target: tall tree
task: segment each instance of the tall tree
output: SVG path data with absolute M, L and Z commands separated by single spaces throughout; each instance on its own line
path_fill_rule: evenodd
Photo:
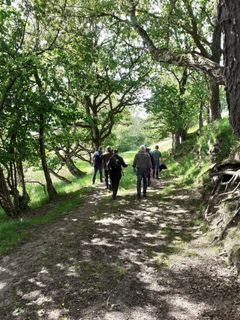
M 179 0 L 177 1 L 167 1 L 161 2 L 157 1 L 156 7 L 151 8 L 151 2 L 149 2 L 147 10 L 142 8 L 136 1 L 129 1 L 130 5 L 130 17 L 133 26 L 142 39 L 151 54 L 152 58 L 156 61 L 180 66 L 184 66 L 205 72 L 208 76 L 210 95 L 210 114 L 211 122 L 221 117 L 219 97 L 219 83 L 223 82 L 222 68 L 220 66 L 221 49 L 220 45 L 221 37 L 221 32 L 214 7 L 213 2 L 205 1 Z M 159 34 L 162 34 L 162 40 L 158 40 Z M 150 26 L 147 20 L 150 16 Z
M 240 76 L 240 2 L 237 0 L 219 0 L 219 20 L 223 28 L 224 34 L 224 54 L 225 60 L 224 71 L 226 79 L 226 89 L 228 105 L 230 117 L 230 121 L 234 131 L 238 138 L 240 138 L 240 84 L 239 80 Z
M 75 122 L 75 126 L 88 131 L 91 140 L 92 148 L 98 149 L 110 134 L 122 111 L 128 106 L 133 106 L 137 103 L 140 103 L 139 92 L 146 82 L 151 68 L 146 55 L 140 50 L 132 48 L 127 43 L 123 44 L 121 33 L 123 26 L 114 26 L 110 30 L 107 25 L 98 18 L 95 17 L 88 20 L 80 34 L 76 34 L 75 42 L 65 51 L 65 61 L 64 66 L 66 77 L 69 83 L 69 91 L 77 107 L 77 112 L 79 119 Z M 125 34 L 125 40 L 129 36 Z
M 172 67 L 164 71 L 164 75 L 151 83 L 152 89 L 152 96 L 146 104 L 147 110 L 152 113 L 157 121 L 159 127 L 162 127 L 167 132 L 172 134 L 173 150 L 184 140 L 188 128 L 196 122 L 198 111 L 198 106 L 192 103 L 192 98 L 188 91 L 188 83 L 190 74 L 186 67 L 181 70 Z

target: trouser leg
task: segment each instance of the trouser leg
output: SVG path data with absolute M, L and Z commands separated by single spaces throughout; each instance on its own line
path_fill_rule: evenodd
M 150 170 L 147 175 L 147 185 L 150 186 L 151 184 L 151 179 Z
M 158 180 L 159 176 L 159 166 L 157 166 L 156 171 L 156 177 Z
M 106 170 L 104 171 L 105 175 L 105 183 L 108 190 L 109 187 L 109 174 L 108 170 Z
M 95 167 L 94 166 L 94 171 L 92 181 L 93 184 L 95 184 L 95 183 L 97 172 L 98 169 Z
M 100 181 L 103 182 L 102 173 L 102 168 L 99 168 L 100 177 Z
M 114 178 L 112 180 L 112 193 L 113 191 L 112 196 L 114 200 L 116 198 L 119 185 L 119 184 L 121 177 L 122 176 L 116 175 L 118 176 L 114 176 Z
M 140 196 L 141 194 L 141 189 L 142 175 L 142 171 L 139 169 L 137 169 L 137 195 Z
M 143 171 L 143 194 L 146 194 L 147 188 L 147 171 Z

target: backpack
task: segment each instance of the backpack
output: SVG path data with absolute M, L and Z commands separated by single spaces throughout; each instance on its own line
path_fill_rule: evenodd
M 112 156 L 109 160 L 107 166 L 108 169 L 111 170 L 121 170 L 122 166 L 121 168 L 122 163 L 121 165 L 121 160 L 117 157 L 116 156 Z

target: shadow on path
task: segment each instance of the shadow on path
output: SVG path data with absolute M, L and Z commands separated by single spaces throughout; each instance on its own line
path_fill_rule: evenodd
M 0 308 L 1 320 L 12 319 L 94 319 L 119 320 L 140 319 L 151 320 L 160 319 L 165 320 L 198 319 L 235 320 L 240 319 L 239 298 L 240 286 L 237 280 L 214 254 L 204 256 L 196 251 L 193 255 L 188 249 L 187 244 L 198 239 L 200 233 L 199 228 L 194 226 L 193 220 L 197 215 L 196 210 L 187 190 L 176 190 L 168 197 L 161 195 L 161 189 L 150 190 L 148 199 L 136 200 L 135 195 L 129 194 L 114 201 L 101 189 L 96 190 L 94 194 L 86 200 L 83 206 L 55 222 L 43 227 L 33 238 L 31 243 L 26 244 L 19 249 L 18 255 L 12 254 L 2 259 L 0 270 Z

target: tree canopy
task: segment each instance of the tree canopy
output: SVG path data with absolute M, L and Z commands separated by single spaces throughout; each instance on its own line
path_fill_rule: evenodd
M 233 20 L 236 8 L 232 6 L 226 6 L 227 1 L 219 1 L 219 16 L 216 1 L 198 0 L 111 1 L 107 0 L 95 1 L 62 0 L 57 2 L 41 0 L 13 1 L 4 1 L 0 9 L 1 48 L 0 55 L 0 171 L 1 177 L 0 204 L 8 214 L 15 215 L 28 206 L 29 197 L 25 188 L 24 167 L 41 163 L 45 177 L 49 198 L 54 200 L 56 193 L 51 177 L 61 166 L 66 165 L 72 174 L 81 178 L 83 174 L 74 163 L 74 159 L 91 162 L 92 152 L 113 138 L 112 132 L 117 124 L 121 123 L 125 110 L 133 109 L 140 105 L 144 106 L 156 123 L 160 124 L 164 131 L 173 135 L 173 148 L 184 139 L 189 126 L 199 123 L 200 129 L 204 119 L 211 122 L 221 117 L 219 85 L 224 84 L 226 78 L 231 124 L 239 137 L 239 104 L 232 91 L 231 64 L 228 58 L 231 46 L 235 48 L 235 38 L 230 40 L 228 36 L 232 32 L 226 23 L 227 15 Z M 225 31 L 225 66 L 222 62 L 221 32 Z

